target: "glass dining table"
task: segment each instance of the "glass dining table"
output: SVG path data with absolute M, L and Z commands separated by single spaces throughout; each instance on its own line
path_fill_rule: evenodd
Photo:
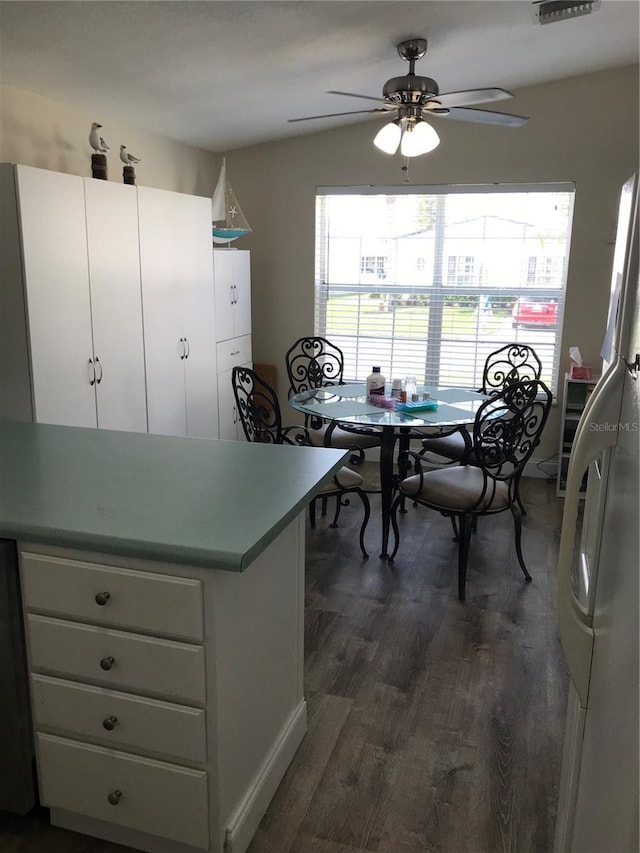
M 388 545 L 392 503 L 397 479 L 394 472 L 394 461 L 396 442 L 399 450 L 398 476 L 401 480 L 409 468 L 402 469 L 402 458 L 412 438 L 424 438 L 447 434 L 473 423 L 477 409 L 489 397 L 476 391 L 448 387 L 422 386 L 418 388 L 419 404 L 432 404 L 430 409 L 415 408 L 412 412 L 372 405 L 367 398 L 364 383 L 317 387 L 294 395 L 288 403 L 300 413 L 338 424 L 343 428 L 375 428 L 381 432 L 380 457 L 380 483 L 382 532 L 381 559 L 388 559 Z M 325 441 L 330 444 L 330 431 L 326 430 Z M 429 394 L 428 401 L 423 401 L 423 393 Z

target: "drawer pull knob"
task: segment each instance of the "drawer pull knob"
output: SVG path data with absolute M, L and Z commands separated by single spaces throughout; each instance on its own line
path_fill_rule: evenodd
M 104 592 L 100 592 L 95 595 L 95 600 L 98 605 L 102 606 L 106 605 L 110 598 L 110 593 L 106 591 Z
M 115 662 L 115 657 L 109 656 L 100 660 L 100 665 L 103 670 L 108 671 L 110 670 Z
M 102 724 L 105 730 L 110 731 L 114 729 L 117 722 L 117 717 L 112 715 L 104 719 Z
M 117 806 L 122 796 L 122 792 L 120 790 L 116 790 L 108 793 L 108 802 L 112 805 Z

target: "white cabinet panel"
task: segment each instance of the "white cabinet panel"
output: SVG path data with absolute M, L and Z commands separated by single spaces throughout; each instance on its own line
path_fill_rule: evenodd
M 237 251 L 233 265 L 233 282 L 235 290 L 234 319 L 234 335 L 238 336 L 251 334 L 251 288 L 250 255 L 249 251 Z
M 92 323 L 97 379 L 96 383 L 98 416 L 98 427 L 146 432 L 147 426 L 138 232 L 137 196 L 135 187 L 85 178 L 86 215 Z
M 202 705 L 205 699 L 204 647 L 139 635 L 37 615 L 29 614 L 27 619 L 30 642 L 31 669 L 124 690 L 136 690 L 176 700 Z
M 36 421 L 74 426 L 95 427 L 97 423 L 95 391 L 91 383 L 93 356 L 83 178 L 29 167 L 18 166 L 17 170 L 31 358 L 32 384 Z
M 202 765 L 206 755 L 205 711 L 200 709 L 65 680 L 37 674 L 31 676 L 32 702 L 36 728 L 100 742 L 115 749 L 126 748 L 168 756 Z
M 226 371 L 237 365 L 244 365 L 249 366 L 252 359 L 252 340 L 251 336 L 242 336 L 244 337 L 230 339 L 217 344 L 217 348 L 218 368 L 220 372 Z
M 179 242 L 182 252 L 182 311 L 183 331 L 187 344 L 187 357 L 184 362 L 185 367 L 187 434 L 195 437 L 218 438 L 218 411 L 216 355 L 214 332 L 214 319 L 215 315 L 213 281 L 211 230 L 210 216 L 211 210 L 209 198 L 175 195 L 180 205 Z
M 140 187 L 138 196 L 149 429 L 152 433 L 217 437 L 216 357 L 213 337 L 214 311 L 211 268 L 210 199 Z
M 208 794 L 206 773 L 53 736 L 38 734 L 37 739 L 41 797 L 43 804 L 49 807 L 71 810 L 103 821 L 149 833 L 206 850 L 209 845 Z
M 218 379 L 219 405 L 219 438 L 225 440 L 237 440 L 239 436 L 238 431 L 242 429 L 239 424 L 238 414 L 232 387 L 232 370 L 226 370 L 219 374 Z
M 251 295 L 250 272 L 250 254 L 247 250 L 219 249 L 213 251 L 216 318 L 216 340 L 220 341 L 244 335 L 251 334 Z
M 184 361 L 186 350 L 182 329 L 179 281 L 180 271 L 174 244 L 178 221 L 174 193 L 139 186 L 138 193 L 140 252 L 146 363 L 147 399 L 149 432 L 172 435 L 187 435 Z
M 22 594 L 25 605 L 29 610 L 119 628 L 130 628 L 149 633 L 157 633 L 190 641 L 201 642 L 204 636 L 202 585 L 201 581 L 105 565 L 36 554 L 24 551 L 22 555 Z

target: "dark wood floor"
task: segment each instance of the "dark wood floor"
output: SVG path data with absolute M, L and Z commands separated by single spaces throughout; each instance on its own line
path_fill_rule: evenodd
M 426 509 L 411 507 L 401 520 L 402 544 L 393 567 L 380 561 L 376 503 L 366 538 L 372 557 L 363 563 L 357 543 L 357 506 L 344 510 L 339 530 L 331 530 L 322 520 L 308 535 L 305 677 L 310 729 L 251 843 L 248 853 L 415 853 L 432 850 L 447 853 L 548 853 L 552 850 L 567 684 L 557 635 L 555 609 L 555 570 L 562 506 L 545 480 L 525 480 L 522 491 L 527 512 L 522 543 L 534 583 L 525 585 L 515 557 L 510 513 L 482 520 L 472 542 L 466 604 L 457 601 L 456 554 L 449 521 Z M 0 814 L 0 853 L 124 853 L 127 849 L 49 827 L 42 816 L 15 817 Z

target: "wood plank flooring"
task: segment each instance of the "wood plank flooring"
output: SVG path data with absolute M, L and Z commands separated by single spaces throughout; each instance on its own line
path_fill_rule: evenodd
M 309 710 L 309 731 L 258 829 L 248 853 L 413 853 L 436 850 L 445 853 L 548 853 L 552 850 L 567 688 L 556 627 L 555 574 L 562 504 L 545 480 L 527 479 L 522 490 L 527 513 L 523 527 L 523 551 L 534 581 L 526 586 L 516 559 L 510 513 L 481 520 L 472 541 L 466 603 L 457 602 L 456 545 L 452 540 L 450 522 L 429 509 L 410 507 L 401 520 L 402 542 L 393 566 L 379 561 L 378 496 L 372 496 L 372 518 L 366 536 L 372 558 L 362 561 L 358 545 L 359 509 L 356 503 L 343 511 L 338 531 L 320 519 L 314 531 L 308 529 L 305 650 L 305 689 Z M 52 828 L 40 813 L 23 818 L 0 814 L 0 853 L 125 853 L 129 849 Z

